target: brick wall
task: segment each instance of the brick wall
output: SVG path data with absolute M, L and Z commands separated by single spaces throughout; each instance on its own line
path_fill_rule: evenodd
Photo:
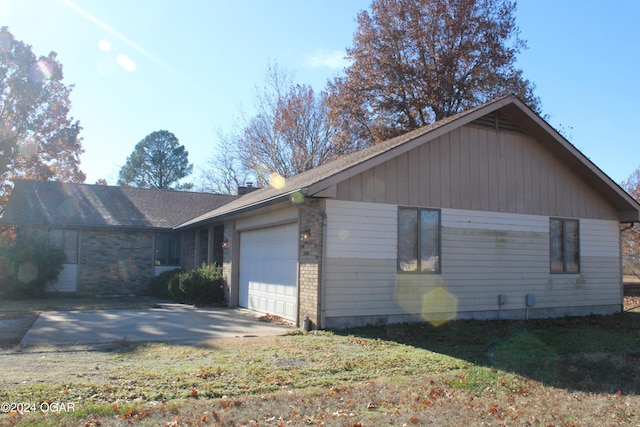
M 182 268 L 187 269 L 192 269 L 195 264 L 195 237 L 196 231 L 192 230 L 189 230 L 182 233 L 182 238 L 181 242 L 182 246 Z
M 299 288 L 299 326 L 303 325 L 304 315 L 308 316 L 312 323 L 312 328 L 316 329 L 320 323 L 320 293 L 323 234 L 322 226 L 323 222 L 320 214 L 312 211 L 300 209 L 300 233 L 309 229 L 311 237 L 307 242 L 300 242 L 299 263 L 299 276 L 298 280 Z M 322 209 L 323 205 L 317 200 L 305 202 L 308 206 Z
M 83 294 L 106 295 L 116 295 L 149 294 L 149 282 L 153 275 L 153 232 L 147 231 L 107 230 L 82 230 L 80 237 L 78 292 Z
M 228 303 L 229 306 L 237 306 L 238 302 L 238 298 L 237 294 L 238 290 L 238 283 L 233 284 L 232 279 L 232 259 L 233 237 L 234 229 L 232 224 L 225 224 L 222 239 L 227 241 L 227 248 L 224 248 L 222 252 L 222 267 L 223 277 L 225 281 L 226 288 L 225 293 L 225 299 Z M 229 289 L 232 284 L 234 285 L 234 289 Z

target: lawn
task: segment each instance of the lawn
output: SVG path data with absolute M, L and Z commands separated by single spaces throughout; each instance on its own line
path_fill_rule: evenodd
M 258 426 L 317 425 L 334 426 L 423 425 L 453 426 L 500 425 L 562 426 L 621 425 L 640 425 L 640 312 L 628 312 L 615 316 L 522 321 L 454 321 L 437 328 L 428 324 L 403 325 L 259 338 L 240 338 L 190 344 L 136 343 L 122 342 L 80 351 L 43 350 L 1 354 L 0 402 L 26 402 L 36 412 L 0 414 L 0 424 L 83 426 L 139 425 L 243 425 Z

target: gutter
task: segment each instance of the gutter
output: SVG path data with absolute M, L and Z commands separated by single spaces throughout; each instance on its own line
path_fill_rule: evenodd
M 179 231 L 186 230 L 192 228 L 198 227 L 206 223 L 213 222 L 217 222 L 223 219 L 240 214 L 261 207 L 269 206 L 283 201 L 291 197 L 294 193 L 299 192 L 306 195 L 306 189 L 297 189 L 286 193 L 280 194 L 269 199 L 261 200 L 255 202 L 238 208 L 196 221 L 195 218 L 173 227 L 174 230 Z M 220 209 L 225 208 L 223 207 L 219 208 Z
M 292 200 L 292 203 L 296 208 L 317 214 L 322 218 L 322 240 L 321 261 L 320 282 L 319 311 L 320 315 L 319 324 L 317 325 L 318 329 L 322 329 L 325 324 L 326 312 L 325 307 L 326 293 L 325 289 L 326 281 L 326 266 L 327 244 L 327 215 L 325 211 L 320 208 L 313 207 L 297 203 Z

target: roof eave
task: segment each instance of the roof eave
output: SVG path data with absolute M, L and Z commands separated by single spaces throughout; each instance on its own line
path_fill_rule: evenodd
M 306 195 L 306 189 L 298 188 L 286 192 L 265 200 L 263 200 L 225 212 L 218 214 L 214 214 L 198 220 L 197 218 L 174 227 L 174 230 L 186 230 L 199 227 L 199 226 L 213 222 L 219 222 L 229 218 L 235 216 L 257 209 L 270 206 L 291 198 L 290 197 L 295 193 L 299 192 Z

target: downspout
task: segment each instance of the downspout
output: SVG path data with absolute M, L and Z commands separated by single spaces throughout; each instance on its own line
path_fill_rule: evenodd
M 326 275 L 327 233 L 327 215 L 325 211 L 320 208 L 308 206 L 303 204 L 299 204 L 292 200 L 292 204 L 298 209 L 312 212 L 318 215 L 322 218 L 322 241 L 321 260 L 320 283 L 320 297 L 319 295 L 320 303 L 320 324 L 318 325 L 318 329 L 322 329 L 325 324 L 325 291 Z

